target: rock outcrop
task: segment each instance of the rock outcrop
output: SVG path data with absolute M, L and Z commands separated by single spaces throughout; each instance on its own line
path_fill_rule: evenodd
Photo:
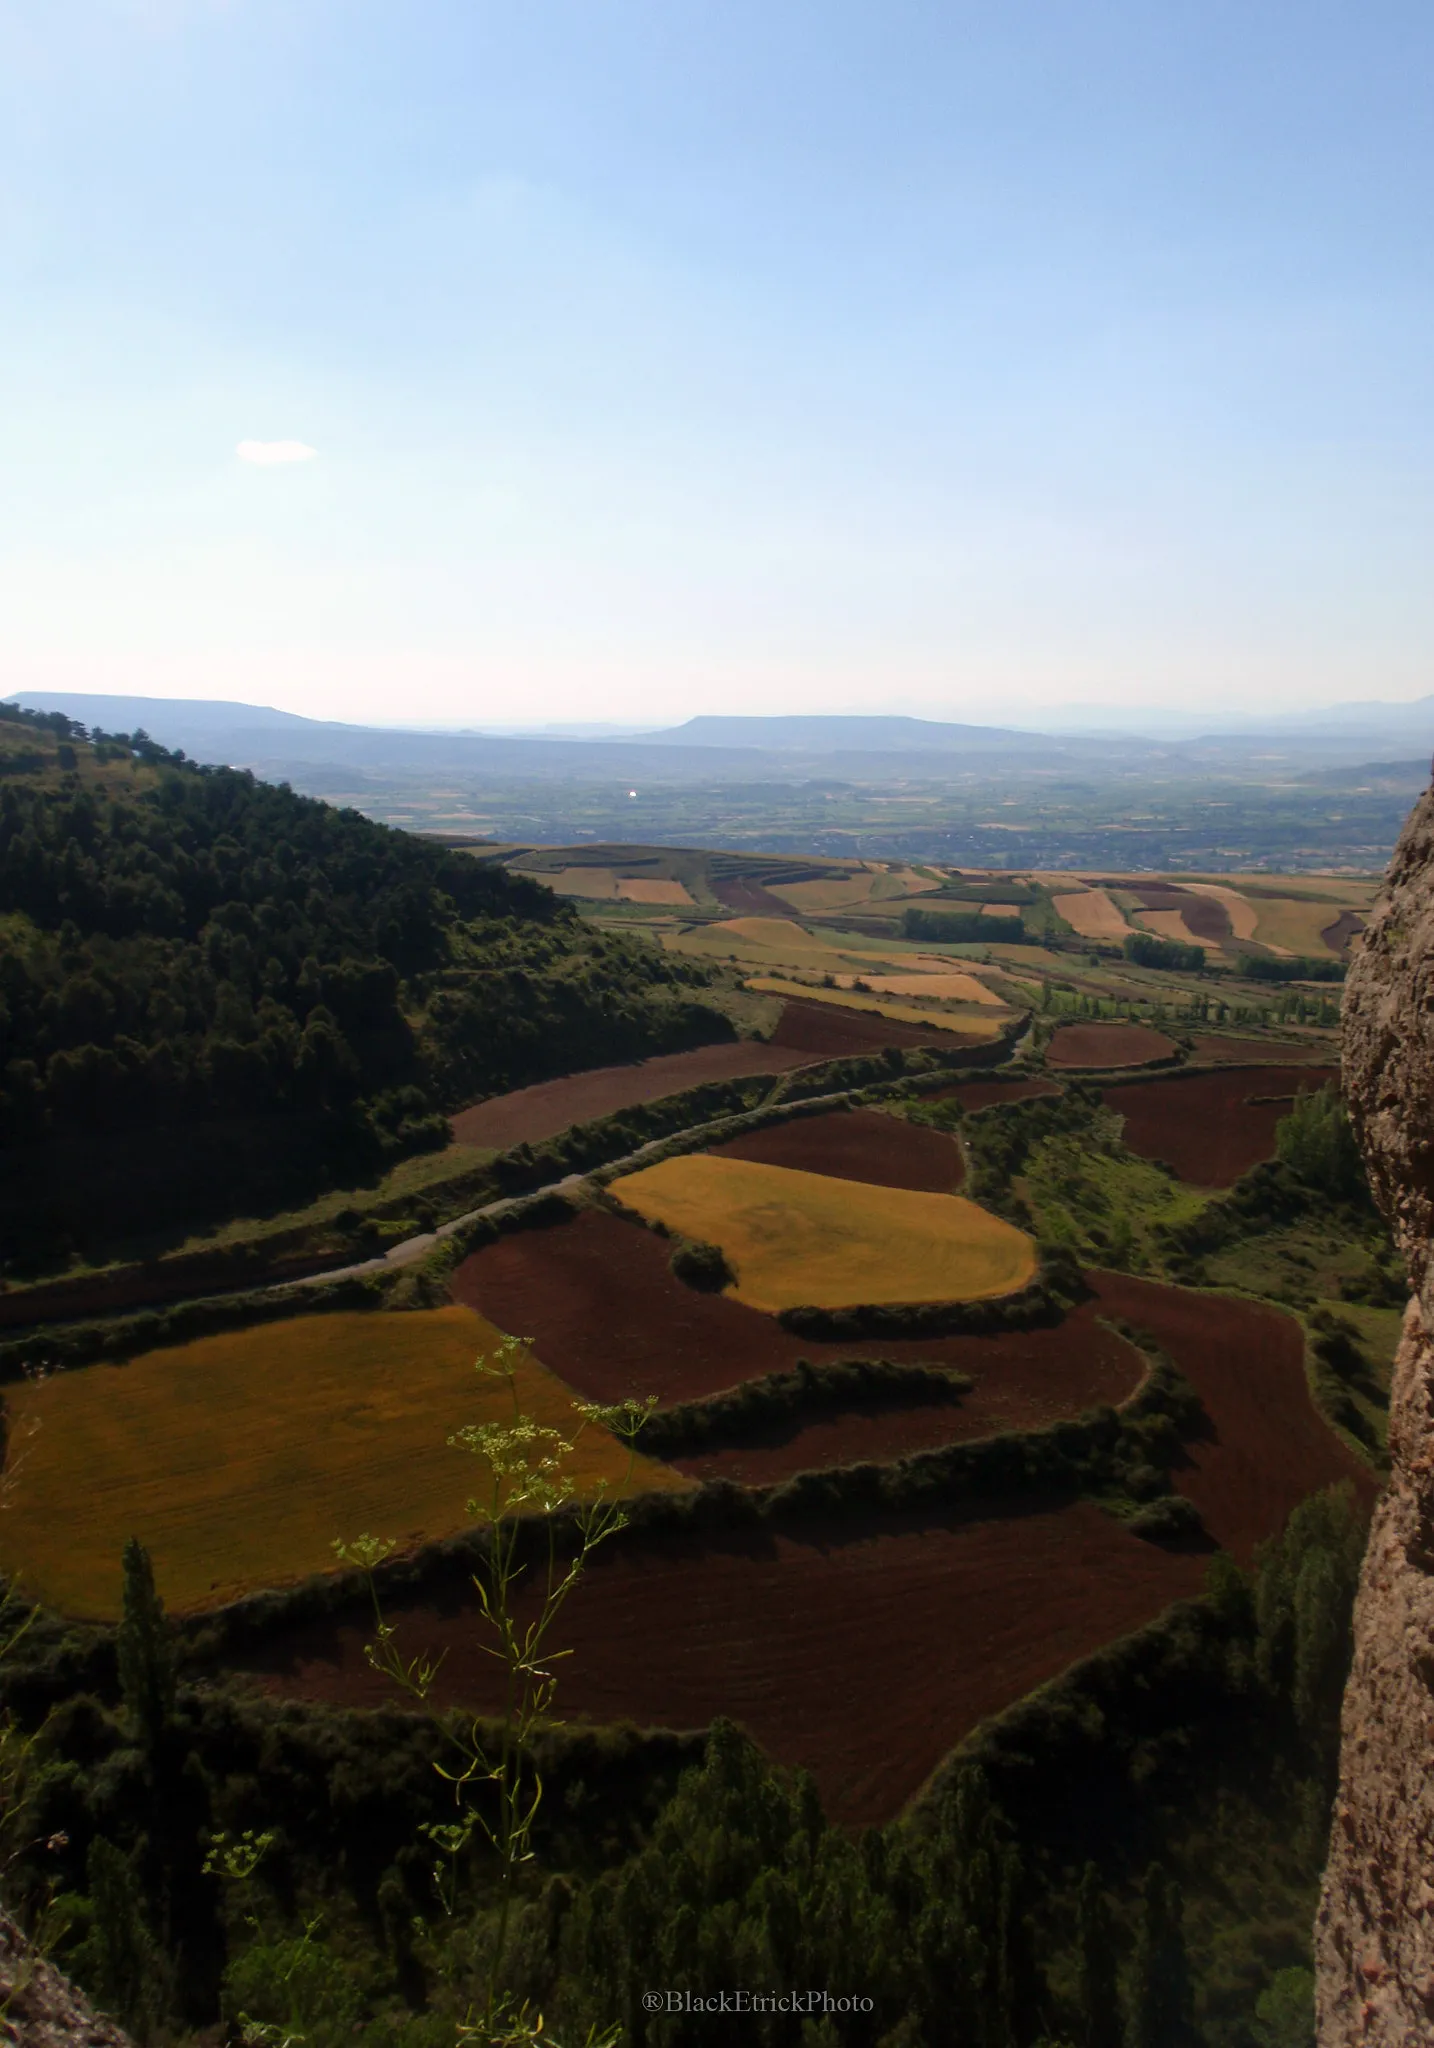
M 1347 982 L 1344 1033 L 1345 1091 L 1377 1199 L 1406 1259 L 1414 1290 L 1394 1371 L 1390 1421 L 1391 1479 L 1375 1511 L 1356 1607 L 1354 1660 L 1343 1709 L 1340 1782 L 1315 1937 L 1319 2048 L 1434 2048 L 1434 794 L 1432 790 L 1416 805 L 1397 846 L 1386 892 Z
M 112 2022 L 96 2016 L 86 2001 L 58 1971 L 31 1950 L 12 1921 L 0 1913 L 0 2043 L 6 2048 L 133 2048 L 128 2036 Z

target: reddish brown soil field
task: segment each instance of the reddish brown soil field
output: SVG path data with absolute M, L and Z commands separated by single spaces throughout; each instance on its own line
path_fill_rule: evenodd
M 1173 1041 L 1148 1026 L 1117 1023 L 1086 1023 L 1060 1026 L 1054 1034 L 1046 1055 L 1048 1065 L 1058 1068 L 1105 1068 L 1143 1065 L 1175 1053 L 1178 1049 Z
M 1345 909 L 1333 923 L 1322 930 L 1321 936 L 1325 944 L 1334 952 L 1348 958 L 1352 939 L 1366 929 L 1366 920 L 1357 912 Z
M 771 1040 L 772 1047 L 792 1048 L 809 1060 L 868 1053 L 890 1046 L 959 1048 L 963 1035 L 947 1030 L 934 1030 L 883 1017 L 879 1013 L 843 1008 L 839 1005 L 788 1000 Z
M 1128 1394 L 1139 1374 L 1130 1350 L 1097 1323 L 1089 1303 L 1056 1328 L 1004 1333 L 999 1336 L 826 1344 L 789 1334 L 772 1318 L 724 1296 L 698 1293 L 675 1278 L 668 1266 L 669 1243 L 655 1233 L 592 1210 L 566 1224 L 504 1236 L 463 1263 L 452 1280 L 456 1296 L 508 1331 L 533 1338 L 542 1361 L 588 1398 L 606 1400 L 655 1394 L 663 1405 L 697 1399 L 766 1373 L 789 1370 L 801 1356 L 816 1360 L 864 1355 L 939 1362 L 970 1372 L 978 1384 L 956 1409 L 943 1404 L 911 1427 L 927 1432 L 911 1441 L 947 1441 L 1045 1422 Z M 778 1476 L 817 1462 L 794 1451 L 764 1465 L 767 1476 Z M 857 1416 L 842 1440 L 840 1458 L 858 1457 L 867 1416 Z
M 1060 1087 L 1045 1077 L 1031 1076 L 1009 1080 L 998 1079 L 963 1082 L 922 1097 L 926 1101 L 957 1100 L 970 1112 L 1000 1103 L 1057 1096 L 1062 1092 Z
M 793 915 L 792 906 L 752 879 L 738 877 L 714 881 L 712 891 L 723 906 L 740 915 L 756 915 L 779 918 L 790 921 Z
M 1336 1076 L 1336 1069 L 1307 1065 L 1223 1069 L 1190 1076 L 1118 1086 L 1105 1091 L 1104 1101 L 1125 1118 L 1124 1139 L 1131 1152 L 1168 1163 L 1181 1180 L 1198 1187 L 1226 1188 L 1256 1164 L 1274 1156 L 1276 1123 L 1288 1113 L 1297 1089 L 1313 1089 Z
M 856 1535 L 837 1524 L 775 1534 L 759 1531 L 646 1545 L 621 1538 L 599 1551 L 579 1593 L 563 1614 L 563 1713 L 681 1728 L 704 1726 L 719 1712 L 739 1720 L 778 1762 L 812 1770 L 832 1818 L 850 1824 L 886 1822 L 916 1793 L 947 1751 L 981 1719 L 1017 1699 L 1102 1643 L 1153 1618 L 1171 1599 L 1198 1589 L 1204 1561 L 1144 1545 L 1087 1502 L 1068 1507 L 968 1522 L 957 1516 L 887 1518 Z M 329 1623 L 285 1632 L 255 1662 L 275 1690 L 347 1704 L 382 1704 L 390 1697 L 362 1654 L 371 1629 Z M 404 1646 L 448 1652 L 434 1702 L 496 1707 L 493 1658 L 485 1653 L 470 1597 L 394 1615 Z
M 481 1102 L 456 1114 L 451 1125 L 455 1139 L 468 1144 L 506 1149 L 521 1142 L 537 1143 L 568 1128 L 639 1104 L 654 1101 L 709 1081 L 732 1079 L 754 1074 L 780 1073 L 810 1061 L 815 1056 L 799 1047 L 748 1040 L 698 1048 L 634 1063 L 600 1068 L 538 1084 Z
M 933 1192 L 954 1192 L 965 1175 L 960 1147 L 949 1135 L 872 1110 L 855 1110 L 805 1118 L 759 1130 L 710 1148 L 716 1154 L 887 1187 Z
M 1136 887 L 1133 892 L 1146 910 L 1178 910 L 1189 930 L 1197 939 L 1218 944 L 1233 934 L 1226 906 L 1218 900 L 1171 885 L 1147 885 Z
M 1313 1407 L 1304 1373 L 1302 1330 L 1294 1318 L 1266 1305 L 1105 1273 L 1090 1276 L 1102 1309 L 1154 1334 L 1199 1393 L 1209 1417 L 1209 1433 L 1189 1447 L 1189 1464 L 1177 1477 L 1178 1488 L 1199 1506 L 1209 1533 L 1243 1563 L 1249 1562 L 1255 1543 L 1277 1530 L 1293 1507 L 1311 1491 L 1349 1479 L 1368 1504 L 1378 1489 L 1373 1473 L 1344 1448 Z
M 1320 1060 L 1328 1058 L 1330 1047 L 1311 1042 L 1281 1041 L 1207 1035 L 1198 1035 L 1193 1040 L 1193 1056 L 1197 1061 L 1243 1064 L 1266 1062 L 1288 1063 L 1293 1060 Z

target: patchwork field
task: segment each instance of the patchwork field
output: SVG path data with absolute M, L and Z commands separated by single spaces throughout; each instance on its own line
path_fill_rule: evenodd
M 453 1279 L 457 1295 L 500 1327 L 532 1334 L 541 1355 L 588 1398 L 610 1401 L 655 1395 L 663 1406 L 699 1399 L 768 1373 L 790 1371 L 802 1356 L 818 1361 L 863 1355 L 957 1367 L 976 1383 L 958 1407 L 943 1410 L 947 1438 L 1032 1426 L 1126 1397 L 1140 1377 L 1134 1354 L 1099 1324 L 1089 1303 L 1054 1327 L 1002 1333 L 998 1336 L 882 1340 L 879 1346 L 830 1343 L 792 1335 L 773 1319 L 729 1296 L 697 1293 L 671 1274 L 668 1244 L 656 1234 L 595 1211 L 585 1211 L 569 1222 L 539 1231 L 508 1234 L 464 1262 Z
M 457 1305 L 426 1313 L 330 1313 L 226 1333 L 138 1357 L 122 1367 L 98 1365 L 7 1389 L 8 1449 L 0 1530 L 0 1567 L 69 1615 L 112 1619 L 119 1608 L 121 1550 L 132 1533 L 150 1549 L 161 1595 L 179 1613 L 212 1606 L 260 1586 L 281 1584 L 332 1568 L 331 1540 L 370 1531 L 417 1546 L 463 1528 L 472 1462 L 445 1442 L 454 1427 L 510 1414 L 509 1391 L 474 1375 L 474 1359 L 497 1342 L 498 1331 L 469 1308 Z M 522 1409 L 537 1421 L 572 1432 L 571 1390 L 531 1360 L 517 1380 Z M 598 1429 L 584 1431 L 568 1468 L 582 1487 L 622 1478 L 627 1450 Z M 682 1484 L 671 1469 L 639 1459 L 639 1488 Z
M 759 1130 L 709 1148 L 711 1156 L 741 1159 L 875 1185 L 938 1193 L 954 1193 L 965 1174 L 960 1146 L 948 1135 L 874 1110 L 858 1109 L 798 1119 Z
M 1326 1058 L 1330 1048 L 1329 1043 L 1207 1034 L 1195 1034 L 1192 1043 L 1192 1059 L 1198 1062 L 1228 1062 L 1243 1064 L 1265 1061 L 1285 1063 L 1295 1060 L 1320 1060 Z
M 617 893 L 621 900 L 642 904 L 665 906 L 691 906 L 693 899 L 682 881 L 632 877 L 624 877 L 618 882 Z
M 1052 898 L 1053 907 L 1059 916 L 1080 935 L 1099 941 L 1122 943 L 1131 929 L 1123 913 L 1104 890 L 1091 889 L 1081 892 L 1055 894 Z
M 1139 1066 L 1173 1055 L 1178 1049 L 1172 1040 L 1148 1026 L 1117 1023 L 1080 1023 L 1060 1026 L 1054 1034 L 1046 1053 L 1047 1065 L 1058 1068 L 1087 1069 Z
M 1275 1125 L 1288 1113 L 1297 1089 L 1313 1090 L 1338 1074 L 1331 1067 L 1270 1065 L 1251 1069 L 1234 1068 L 1145 1083 L 1123 1084 L 1106 1091 L 1105 1101 L 1124 1118 L 1124 1144 L 1139 1156 L 1168 1163 L 1182 1181 L 1203 1188 L 1226 1188 L 1257 1163 L 1274 1156 Z
M 978 1040 L 998 1037 L 1005 1010 L 996 1018 L 976 1008 L 958 1011 L 927 1010 L 896 1001 L 887 1001 L 841 988 L 813 987 L 772 976 L 752 976 L 746 985 L 757 992 L 793 998 L 869 1013 L 890 1020 Z M 978 1000 L 985 1004 L 997 999 L 986 993 Z M 939 977 L 921 977 L 937 983 Z M 934 995 L 941 991 L 933 987 L 930 992 Z
M 657 1544 L 626 1537 L 602 1551 L 564 1629 L 574 1653 L 563 1684 L 568 1713 L 678 1727 L 702 1726 L 717 1712 L 738 1718 L 780 1761 L 812 1770 L 832 1815 L 851 1824 L 887 1820 L 914 1794 L 949 1748 L 976 1724 L 1087 1653 L 1200 1587 L 1206 1560 L 1145 1545 L 1088 1501 L 1061 1506 L 1026 1501 L 1019 1511 L 885 1516 L 791 1530 L 726 1533 Z M 1198 1505 L 1210 1533 L 1244 1562 L 1306 1493 L 1348 1479 L 1368 1501 L 1376 1483 L 1337 1443 L 1311 1406 L 1303 1378 L 1301 1327 L 1291 1318 L 1259 1305 L 1101 1273 L 1094 1276 L 1099 1308 L 1152 1330 L 1198 1389 L 1211 1421 L 1176 1483 Z M 359 1704 L 384 1697 L 362 1657 L 362 1626 L 291 1630 L 266 1648 L 260 1666 L 276 1691 Z M 399 1617 L 407 1646 L 447 1650 L 444 1699 L 491 1704 L 492 1671 L 470 1609 L 447 1603 L 416 1608 Z
M 949 1030 L 933 1028 L 939 1021 L 935 1013 L 921 1012 L 919 1025 L 887 1014 L 896 1005 L 860 1009 L 808 1000 L 815 992 L 803 987 L 800 1001 L 794 997 L 786 1002 L 770 1041 L 774 1047 L 800 1049 L 810 1061 L 878 1050 L 890 1045 L 906 1047 L 949 1047 L 957 1041 Z M 986 1034 L 972 1030 L 964 1034 L 974 1042 Z
M 860 977 L 874 994 L 926 997 L 940 1000 L 1003 1007 L 1000 997 L 976 975 L 966 972 L 937 971 L 885 975 L 869 973 Z M 841 987 L 850 988 L 857 976 L 838 976 Z
M 739 1301 L 771 1314 L 790 1307 L 971 1300 L 1012 1294 L 1035 1277 L 1036 1249 L 1026 1234 L 960 1196 L 867 1185 L 716 1154 L 699 1154 L 669 1159 L 611 1183 L 612 1194 L 643 1216 L 687 1237 L 719 1244 L 738 1273 L 731 1291 Z
M 623 1065 L 594 1069 L 492 1097 L 459 1112 L 450 1122 L 455 1139 L 471 1146 L 505 1149 L 522 1142 L 537 1143 L 577 1124 L 684 1091 L 707 1081 L 734 1079 L 755 1074 L 780 1074 L 820 1056 L 804 1047 L 778 1043 L 749 1040 L 706 1046 Z

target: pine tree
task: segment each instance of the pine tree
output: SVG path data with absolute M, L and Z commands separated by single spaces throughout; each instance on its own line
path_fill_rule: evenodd
M 1121 2048 L 1123 2035 L 1114 1924 L 1095 1863 L 1087 1863 L 1082 1877 L 1078 1905 L 1078 2040 L 1081 2048 Z
M 175 1701 L 175 1677 L 172 1648 L 163 1604 L 156 1590 L 150 1556 L 137 1537 L 130 1537 L 123 1555 L 122 1613 L 117 1635 L 117 1655 L 120 1685 L 124 1701 L 140 1740 L 150 1751 L 157 1747 L 172 1717 Z
M 1179 1888 L 1158 1863 L 1148 1868 L 1143 1884 L 1126 2035 L 1127 2048 L 1185 2048 L 1193 2039 L 1193 1997 L 1183 1931 L 1183 1902 Z
M 164 1961 L 146 1925 L 140 1909 L 134 1871 L 122 1851 L 103 1837 L 95 1836 L 87 1853 L 86 1874 L 92 1914 L 89 1934 L 74 1959 L 76 1970 L 98 2001 L 146 2043 L 163 2006 Z

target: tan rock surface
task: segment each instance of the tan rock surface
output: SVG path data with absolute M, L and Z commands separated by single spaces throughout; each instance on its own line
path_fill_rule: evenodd
M 129 2036 L 111 2021 L 97 2016 L 82 1995 L 52 1966 L 30 1950 L 12 1921 L 0 1914 L 0 2043 L 6 2048 L 134 2048 Z
M 1346 985 L 1345 1089 L 1377 1198 L 1391 1222 L 1417 1291 L 1408 1311 L 1391 1394 L 1391 1480 L 1376 1510 L 1356 1607 L 1354 1663 L 1344 1702 L 1340 1782 L 1315 1937 L 1319 2048 L 1434 2048 L 1434 1340 L 1434 902 L 1434 796 L 1432 791 L 1415 808 L 1397 846 L 1386 892 Z

